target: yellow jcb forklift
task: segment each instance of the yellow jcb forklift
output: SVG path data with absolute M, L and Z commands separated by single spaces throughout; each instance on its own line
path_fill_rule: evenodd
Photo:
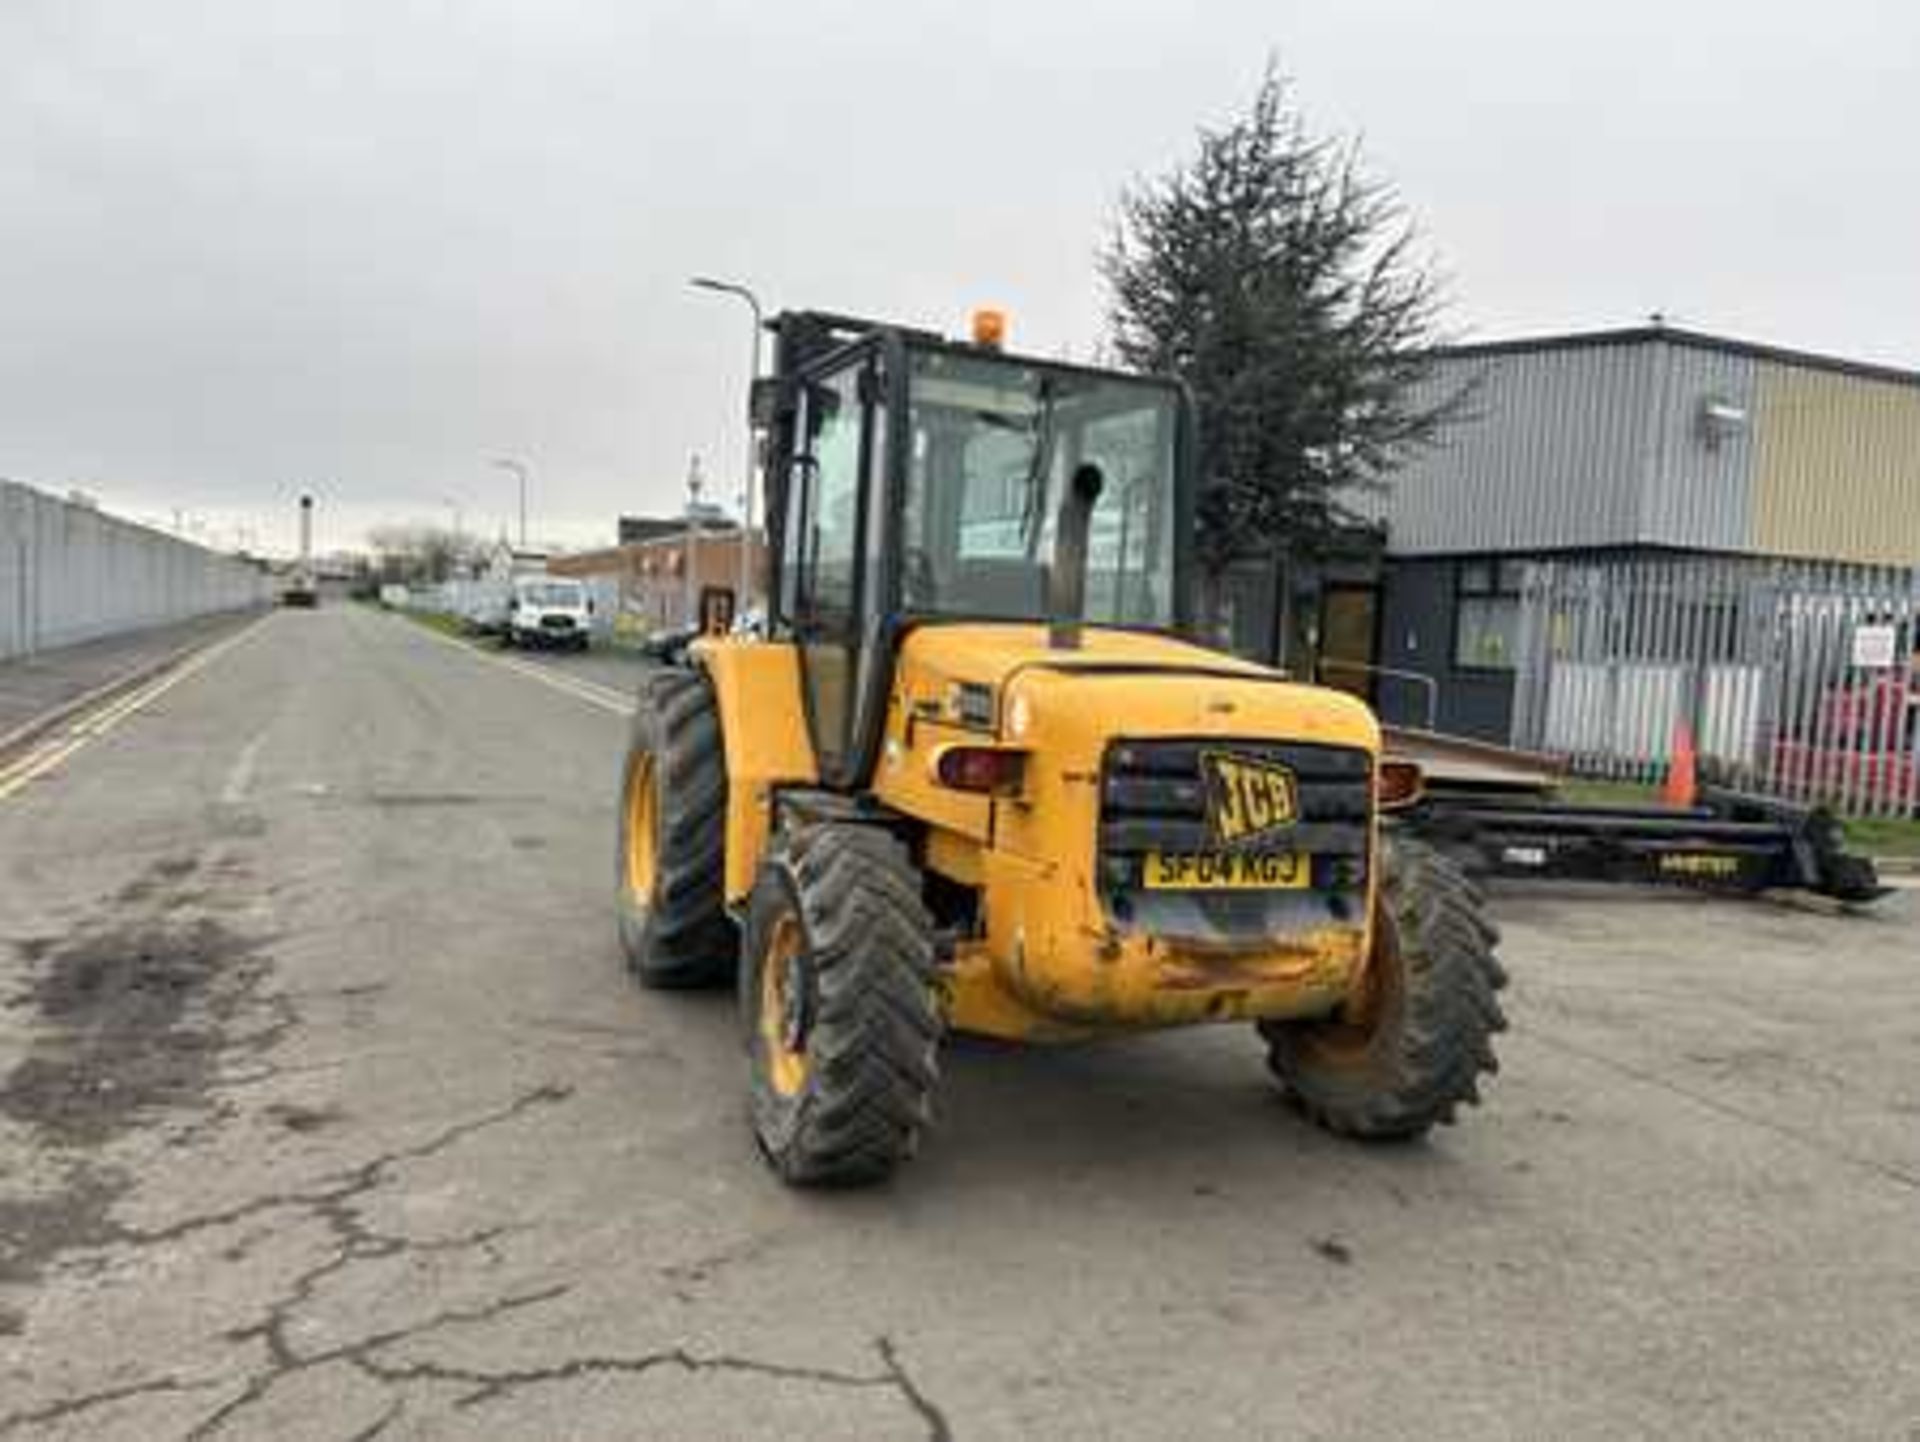
M 1187 640 L 1196 448 L 1190 403 L 1176 383 L 1004 353 L 992 312 L 969 343 L 835 315 L 799 311 L 774 319 L 775 374 L 755 392 L 768 475 L 769 603 L 764 637 L 710 636 L 645 679 L 624 771 L 616 870 L 620 938 L 634 974 L 653 988 L 738 984 L 757 1141 L 790 1183 L 870 1182 L 912 1154 L 930 1117 L 942 1035 L 951 1028 L 1040 1044 L 1203 1022 L 1257 1025 L 1274 1073 L 1312 1119 L 1362 1138 L 1414 1138 L 1475 1100 L 1502 1018 L 1494 932 L 1465 876 L 1381 815 L 1418 798 L 1418 768 L 1383 760 L 1377 721 L 1362 702 Z

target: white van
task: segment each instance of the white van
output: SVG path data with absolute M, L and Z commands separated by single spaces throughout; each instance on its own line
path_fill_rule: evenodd
M 583 583 L 577 579 L 544 575 L 531 575 L 514 578 L 503 637 L 509 646 L 554 646 L 585 650 L 589 645 L 592 603 Z

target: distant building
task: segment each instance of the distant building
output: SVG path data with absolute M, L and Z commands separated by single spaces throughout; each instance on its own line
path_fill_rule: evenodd
M 730 531 L 738 528 L 738 521 L 717 504 L 705 501 L 692 503 L 681 514 L 669 517 L 620 516 L 617 523 L 618 544 L 626 545 L 678 535 L 687 527 L 689 515 L 696 518 L 703 532 Z
M 649 632 L 676 628 L 690 623 L 703 589 L 738 592 L 742 544 L 751 548 L 748 559 L 754 596 L 763 595 L 765 555 L 760 534 L 744 535 L 736 526 L 716 531 L 700 527 L 689 541 L 684 521 L 672 533 L 629 544 L 554 558 L 549 567 L 554 574 L 577 577 L 594 583 L 596 596 L 608 602 L 620 625 Z M 692 556 L 693 579 L 688 580 L 688 554 Z
M 619 516 L 617 523 L 617 542 L 621 545 L 633 544 L 679 533 L 685 523 L 681 517 Z
M 516 547 L 501 540 L 485 550 L 476 560 L 476 579 L 509 580 L 520 575 L 540 573 L 549 569 L 552 558 L 548 551 L 537 549 Z

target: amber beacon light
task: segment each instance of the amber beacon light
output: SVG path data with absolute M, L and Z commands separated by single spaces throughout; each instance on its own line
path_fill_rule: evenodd
M 1006 332 L 1006 313 L 998 308 L 979 308 L 973 312 L 971 320 L 972 341 L 975 345 L 996 350 L 1002 348 Z

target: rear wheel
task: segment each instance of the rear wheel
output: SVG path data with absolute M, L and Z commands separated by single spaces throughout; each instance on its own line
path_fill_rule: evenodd
M 1477 1104 L 1479 1077 L 1498 1071 L 1490 1039 L 1507 1025 L 1496 996 L 1507 978 L 1493 952 L 1497 934 L 1474 887 L 1454 864 L 1426 845 L 1390 831 L 1381 838 L 1384 861 L 1374 933 L 1374 949 L 1359 990 L 1334 1017 L 1310 1022 L 1262 1023 L 1272 1069 L 1311 1119 L 1335 1132 L 1367 1139 L 1403 1139 L 1421 1136 L 1436 1123 L 1453 1123 L 1459 1104 Z
M 780 847 L 763 866 L 751 899 L 740 979 L 742 1019 L 750 1060 L 753 1118 L 757 1139 L 774 1170 L 793 1184 L 844 1185 L 879 1181 L 914 1152 L 921 1129 L 929 1122 L 942 1024 L 931 922 L 922 902 L 918 874 L 898 841 L 872 826 L 827 823 L 810 829 Z
M 643 683 L 624 772 L 616 870 L 620 938 L 631 969 L 642 982 L 652 987 L 679 988 L 724 984 L 733 977 L 739 937 L 724 907 L 726 784 L 724 752 L 716 707 L 706 678 L 691 670 L 654 672 Z

